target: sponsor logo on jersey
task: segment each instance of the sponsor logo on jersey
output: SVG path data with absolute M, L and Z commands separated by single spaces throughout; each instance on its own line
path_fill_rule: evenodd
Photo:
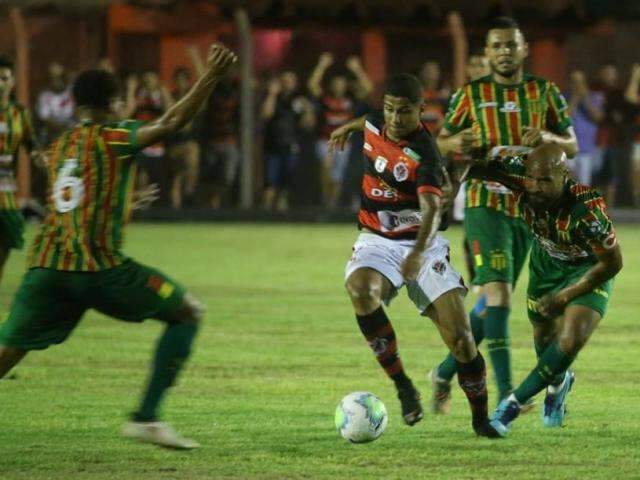
M 490 253 L 490 264 L 492 269 L 501 271 L 507 269 L 507 258 L 505 252 L 500 250 L 492 250 Z
M 402 210 L 397 212 L 389 211 L 378 211 L 378 218 L 380 222 L 380 227 L 382 232 L 395 232 L 409 229 L 420 226 L 422 219 L 421 212 L 414 210 Z
M 520 112 L 521 110 L 519 106 L 516 102 L 510 101 L 506 101 L 503 105 L 499 110 L 504 113 L 513 113 Z
M 403 162 L 396 164 L 393 169 L 393 173 L 396 180 L 399 182 L 406 181 L 409 176 L 409 168 L 407 164 Z
M 491 102 L 483 102 L 478 104 L 478 108 L 482 108 L 497 107 L 498 105 L 498 103 L 494 101 L 489 101 Z
M 410 148 L 408 147 L 406 147 L 402 150 L 404 154 L 405 154 L 412 159 L 416 161 L 420 161 L 421 157 L 419 154 Z
M 388 163 L 387 159 L 381 156 L 378 156 L 375 161 L 374 163 L 374 167 L 377 172 L 382 173 L 385 169 Z
M 371 196 L 373 197 L 389 199 L 393 199 L 397 197 L 397 190 L 393 189 L 383 188 L 377 188 L 373 187 L 370 191 Z

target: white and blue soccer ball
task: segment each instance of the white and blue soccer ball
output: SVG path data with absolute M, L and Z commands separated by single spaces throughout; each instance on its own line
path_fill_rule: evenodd
M 350 442 L 355 443 L 364 443 L 373 441 L 382 435 L 388 423 L 388 416 L 386 408 L 382 401 L 374 394 L 367 392 L 353 392 L 344 397 L 336 408 L 335 417 L 335 424 L 341 436 Z

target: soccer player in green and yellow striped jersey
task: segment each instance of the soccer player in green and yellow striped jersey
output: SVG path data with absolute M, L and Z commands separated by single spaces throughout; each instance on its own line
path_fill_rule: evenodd
M 622 256 L 613 225 L 607 214 L 605 202 L 601 194 L 587 185 L 578 184 L 570 177 L 566 163 L 566 154 L 558 145 L 544 143 L 529 153 L 509 153 L 518 149 L 505 148 L 488 163 L 477 162 L 471 169 L 470 176 L 498 181 L 513 189 L 515 199 L 534 237 L 529 267 L 529 281 L 527 289 L 527 312 L 533 326 L 534 340 L 538 361 L 536 366 L 512 394 L 502 400 L 495 412 L 491 424 L 503 436 L 507 435 L 511 423 L 521 413 L 522 405 L 539 392 L 546 388 L 542 419 L 544 427 L 561 427 L 565 417 L 567 397 L 575 378 L 569 368 L 605 314 L 612 290 L 613 279 L 622 267 Z
M 114 76 L 106 71 L 90 70 L 79 75 L 73 87 L 79 124 L 62 135 L 53 145 L 48 162 L 49 193 L 46 217 L 32 247 L 28 270 L 14 300 L 8 320 L 0 326 L 0 378 L 24 357 L 28 351 L 43 349 L 66 339 L 89 308 L 125 321 L 139 322 L 151 317 L 165 322 L 167 327 L 158 344 L 148 385 L 140 406 L 123 430 L 125 436 L 173 448 L 196 448 L 198 443 L 180 436 L 166 424 L 158 421 L 158 407 L 166 390 L 171 386 L 189 355 L 202 312 L 200 304 L 179 284 L 161 272 L 134 262 L 122 252 L 123 231 L 131 210 L 136 167 L 134 154 L 144 147 L 154 144 L 185 126 L 196 114 L 218 82 L 236 60 L 236 56 L 222 45 L 212 45 L 207 68 L 189 92 L 159 118 L 148 123 L 130 120 L 116 121 L 114 115 L 118 98 L 118 89 Z
M 441 152 L 445 155 L 471 155 L 475 158 L 483 158 L 492 147 L 504 145 L 520 145 L 533 147 L 545 143 L 556 143 L 571 157 L 577 152 L 577 143 L 568 113 L 566 102 L 555 85 L 550 81 L 523 73 L 523 63 L 528 54 L 528 46 L 517 24 L 510 18 L 498 18 L 490 28 L 486 38 L 485 55 L 490 59 L 491 75 L 469 82 L 454 94 L 438 142 Z M 487 306 L 482 317 L 472 311 L 471 320 L 477 343 L 486 337 L 489 354 L 497 382 L 499 397 L 504 398 L 512 389 L 508 328 L 512 289 L 523 266 L 530 246 L 530 233 L 521 218 L 517 203 L 509 190 L 499 183 L 470 180 L 466 186 L 465 233 L 475 260 L 476 273 L 473 283 L 482 286 Z M 446 412 L 449 399 L 449 383 L 455 372 L 455 367 L 449 359 L 432 372 L 431 378 L 434 388 L 432 408 L 435 412 Z
M 0 278 L 11 249 L 20 249 L 23 245 L 24 220 L 17 204 L 15 196 L 17 188 L 15 174 L 20 147 L 25 147 L 31 154 L 35 158 L 39 153 L 29 112 L 26 108 L 15 103 L 11 98 L 15 82 L 13 62 L 0 56 Z

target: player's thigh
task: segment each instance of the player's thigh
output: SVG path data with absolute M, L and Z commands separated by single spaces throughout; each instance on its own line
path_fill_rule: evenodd
M 576 355 L 586 343 L 596 328 L 603 316 L 597 311 L 589 307 L 582 305 L 569 305 L 565 310 L 562 326 L 559 333 L 558 339 L 560 348 L 563 352 Z
M 527 312 L 530 322 L 535 325 L 540 324 L 545 324 L 554 320 L 543 316 L 539 311 L 539 302 L 542 297 L 555 293 L 564 287 L 567 281 L 566 277 L 567 273 L 536 243 L 534 243 L 531 253 L 529 264 L 529 275 L 527 289 Z
M 72 284 L 68 280 L 72 274 L 45 269 L 32 269 L 26 273 L 12 303 L 8 319 L 0 326 L 0 344 L 24 350 L 36 350 L 45 349 L 51 345 L 61 343 L 69 336 L 80 320 L 87 308 L 80 302 L 76 301 Z
M 431 245 L 423 254 L 423 264 L 415 280 L 406 284 L 409 297 L 421 314 L 425 315 L 429 313 L 427 308 L 448 292 L 455 292 L 455 296 L 462 298 L 466 295 L 467 291 L 463 278 L 451 265 L 449 259 L 449 242 L 438 234 L 434 239 Z
M 175 319 L 177 312 L 185 311 L 189 297 L 184 287 L 157 269 L 140 264 L 131 260 L 126 260 L 122 265 L 96 274 L 92 279 L 92 287 L 90 291 L 90 306 L 100 312 L 123 321 L 140 322 L 150 318 L 168 321 Z
M 391 240 L 369 233 L 361 233 L 352 248 L 352 255 L 345 268 L 345 284 L 351 297 L 357 296 L 363 293 L 367 295 L 375 294 L 380 296 L 382 301 L 388 304 L 404 283 L 400 269 L 404 256 L 404 247 Z M 373 292 L 369 291 L 373 288 Z
M 514 263 L 512 247 L 513 239 L 508 217 L 501 213 L 487 207 L 466 208 L 464 221 L 465 231 L 474 260 L 475 274 L 473 285 L 484 285 L 490 282 L 502 282 L 512 284 L 514 279 Z

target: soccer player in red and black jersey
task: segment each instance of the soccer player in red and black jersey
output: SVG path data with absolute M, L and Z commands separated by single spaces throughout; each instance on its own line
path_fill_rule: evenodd
M 360 233 L 345 271 L 346 285 L 361 330 L 383 369 L 395 383 L 405 423 L 412 426 L 423 418 L 420 395 L 407 375 L 399 356 L 395 333 L 382 305 L 388 303 L 402 286 L 406 284 L 409 296 L 421 314 L 431 317 L 445 342 L 457 361 L 459 382 L 470 403 L 473 427 L 478 435 L 494 437 L 497 433 L 488 425 L 485 363 L 474 342 L 463 301 L 467 290 L 461 277 L 449 264 L 449 244 L 438 232 L 441 223 L 443 196 L 448 197 L 451 193 L 446 170 L 433 138 L 420 120 L 423 103 L 421 84 L 416 78 L 406 73 L 391 77 L 385 92 L 383 113 L 374 113 L 350 122 L 333 133 L 331 139 L 333 148 L 341 148 L 353 131 L 364 130 L 364 176 L 362 186 L 362 206 L 358 218 Z

